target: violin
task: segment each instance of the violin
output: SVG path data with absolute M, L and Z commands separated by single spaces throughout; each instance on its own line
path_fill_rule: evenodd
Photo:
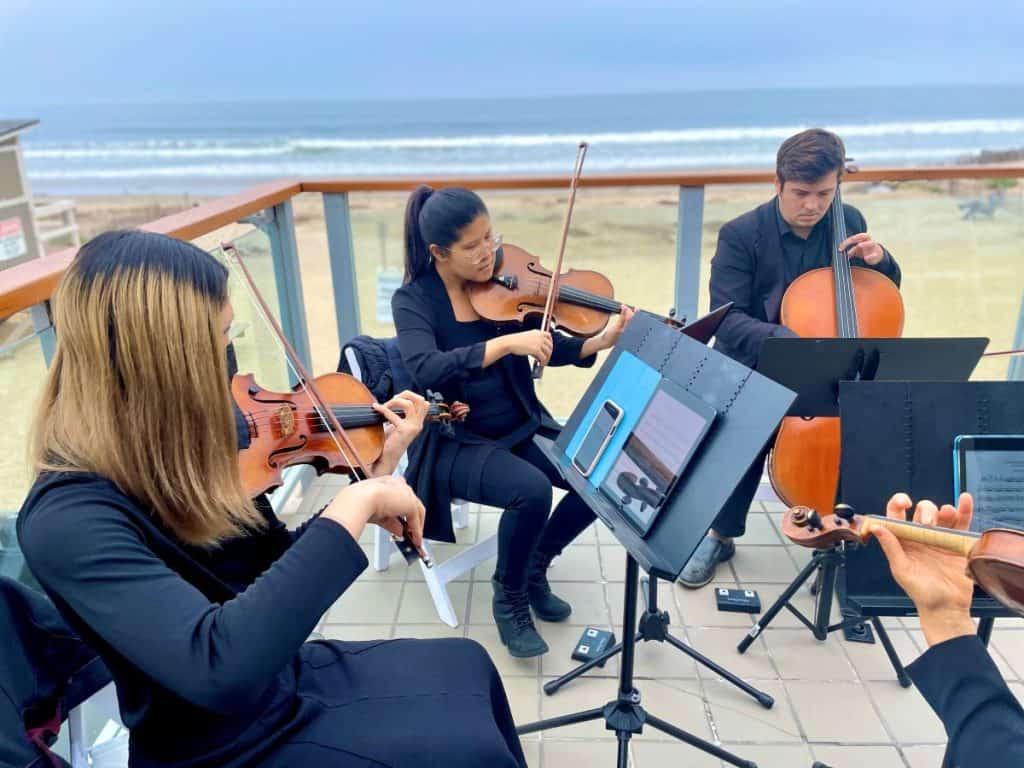
M 260 428 L 256 438 L 261 444 L 260 436 L 273 438 L 278 427 L 290 421 L 301 447 L 309 447 L 315 436 L 321 451 L 307 455 L 312 461 L 293 463 L 311 463 L 321 472 L 333 467 L 349 473 L 354 483 L 370 476 L 369 466 L 340 422 L 335 406 L 326 399 L 286 336 L 256 284 L 238 248 L 232 242 L 222 242 L 221 248 L 231 266 L 237 268 L 261 315 L 280 345 L 289 367 L 298 381 L 297 389 L 305 395 L 309 408 L 301 410 L 282 409 L 279 402 L 277 412 L 263 415 L 266 420 L 254 419 L 249 426 Z M 271 484 L 281 482 L 280 469 L 290 464 L 282 463 L 293 450 L 281 452 L 280 447 L 289 448 L 288 442 L 275 446 L 269 445 L 265 458 L 255 450 L 239 461 L 253 462 L 265 473 L 267 464 L 272 469 Z M 427 568 L 433 565 L 426 553 L 418 548 L 413 540 L 406 520 L 402 518 L 403 536 L 392 536 L 392 540 L 409 563 L 419 557 Z M 345 396 L 338 399 L 347 406 L 361 405 L 377 418 L 378 414 L 368 407 L 373 398 L 361 383 L 357 382 L 364 392 L 346 383 Z M 372 453 L 374 444 L 378 446 L 375 456 L 379 456 L 383 447 L 383 426 L 379 425 L 379 440 L 370 441 L 362 450 Z M 357 422 L 369 421 L 369 413 L 363 410 L 356 414 Z M 242 402 L 259 394 L 244 387 Z M 355 431 L 370 429 L 375 425 L 357 423 Z M 347 399 L 354 391 L 358 397 L 354 402 Z M 236 393 L 234 381 L 231 392 Z M 251 488 L 258 484 L 253 479 Z M 275 416 L 284 420 L 275 422 Z M 311 411 L 316 415 L 310 420 Z
M 524 323 L 529 319 L 543 316 L 548 295 L 552 285 L 552 272 L 541 264 L 539 259 L 518 246 L 503 243 L 496 252 L 494 274 L 487 282 L 467 284 L 466 290 L 474 310 L 485 319 L 498 324 Z M 621 303 L 614 300 L 614 289 L 610 280 L 600 272 L 571 269 L 559 275 L 552 322 L 560 329 L 575 336 L 591 338 L 605 329 L 611 314 L 621 313 Z
M 231 392 L 248 425 L 250 445 L 239 451 L 239 463 L 243 483 L 250 498 L 282 485 L 282 470 L 288 467 L 306 464 L 313 466 L 318 475 L 348 473 L 359 468 L 356 457 L 366 466 L 372 465 L 382 454 L 385 439 L 385 417 L 372 408 L 376 398 L 362 382 L 345 373 L 328 373 L 314 378 L 315 385 L 333 415 L 349 437 L 355 456 L 341 450 L 332 435 L 328 417 L 315 405 L 308 390 L 299 388 L 292 392 L 271 392 L 257 385 L 253 374 L 237 374 L 232 379 Z M 447 423 L 453 418 L 450 409 L 432 394 L 426 420 Z M 402 409 L 392 409 L 398 416 L 403 416 Z
M 834 509 L 834 514 L 822 516 L 808 506 L 797 506 L 788 510 L 783 517 L 782 531 L 793 543 L 812 548 L 831 548 L 843 542 L 861 543 L 868 539 L 873 528 L 884 527 L 901 540 L 916 542 L 965 556 L 967 560 L 967 575 L 988 594 L 1015 612 L 1024 614 L 1024 532 L 1010 529 L 991 529 L 980 534 L 973 532 L 941 528 L 875 515 L 857 515 L 849 505 L 838 504 Z

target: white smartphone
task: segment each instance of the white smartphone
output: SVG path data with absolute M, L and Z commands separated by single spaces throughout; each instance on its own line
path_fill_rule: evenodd
M 601 407 L 598 411 L 572 459 L 572 463 L 583 476 L 587 477 L 591 474 L 616 430 L 622 418 L 623 413 L 622 408 L 610 400 L 605 400 Z

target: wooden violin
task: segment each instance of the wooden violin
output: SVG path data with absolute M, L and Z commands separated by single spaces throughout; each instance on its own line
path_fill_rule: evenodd
M 1010 529 L 993 529 L 980 533 L 942 528 L 875 515 L 858 516 L 848 505 L 836 505 L 835 514 L 822 516 L 808 506 L 797 506 L 790 509 L 783 516 L 782 532 L 794 543 L 811 548 L 829 548 L 844 542 L 864 542 L 870 537 L 872 528 L 884 527 L 901 540 L 916 542 L 965 556 L 967 560 L 966 574 L 988 594 L 1015 612 L 1024 614 L 1024 532 Z
M 840 192 L 838 186 L 831 207 L 832 266 L 808 271 L 796 279 L 786 290 L 781 303 L 781 323 L 801 337 L 831 338 L 898 337 L 903 333 L 904 307 L 899 289 L 891 279 L 876 270 L 863 267 L 851 267 L 847 253 L 838 249 L 848 236 Z M 832 512 L 838 486 L 840 453 L 840 426 L 838 417 L 785 417 L 768 460 L 769 475 L 776 494 L 787 506 L 806 505 L 824 515 Z
M 552 272 L 541 264 L 539 259 L 516 245 L 504 244 L 496 251 L 494 273 L 490 281 L 467 284 L 467 292 L 473 308 L 482 317 L 494 323 L 521 323 L 529 319 L 543 316 L 552 280 Z M 571 269 L 560 274 L 557 287 L 558 293 L 553 310 L 554 324 L 563 331 L 579 337 L 594 337 L 606 327 L 610 315 L 621 313 L 621 303 L 614 300 L 614 289 L 610 279 L 596 271 Z
M 298 440 L 304 447 L 323 430 L 324 441 L 320 444 L 321 452 L 308 454 L 313 461 L 292 463 L 312 463 L 322 472 L 333 466 L 349 474 L 354 483 L 370 476 L 369 465 L 353 443 L 334 410 L 334 405 L 322 394 L 316 380 L 308 372 L 302 360 L 289 341 L 258 288 L 237 247 L 232 242 L 222 242 L 221 249 L 228 258 L 228 263 L 236 268 L 254 300 L 257 308 L 280 345 L 289 366 L 298 383 L 296 388 L 306 396 L 309 409 L 315 413 L 311 421 L 307 411 L 293 411 L 281 409 L 279 402 L 277 414 L 297 427 Z M 252 461 L 260 473 L 265 471 L 268 464 L 272 470 L 271 483 L 280 483 L 280 469 L 290 464 L 281 462 L 286 453 L 268 451 L 264 456 L 254 450 L 247 457 L 240 457 L 240 461 Z M 427 568 L 432 566 L 430 557 L 413 542 L 407 520 L 402 520 L 403 536 L 392 536 L 392 540 L 409 563 L 420 557 Z M 268 414 L 260 407 L 266 421 L 255 419 L 252 424 L 263 429 L 263 436 L 274 436 L 273 412 Z M 370 393 L 366 390 L 354 403 L 349 398 L 350 390 L 342 402 L 368 407 L 373 398 L 366 400 Z M 379 425 L 380 441 L 376 456 L 380 455 L 383 444 L 383 427 Z M 250 394 L 247 386 L 243 394 L 243 401 L 254 398 L 257 393 Z M 362 411 L 358 420 L 369 420 L 369 415 Z M 337 463 L 331 463 L 332 453 L 339 459 Z M 359 423 L 356 431 L 370 426 Z M 252 488 L 259 484 L 254 478 Z M 304 417 L 295 421 L 295 415 Z
M 245 489 L 252 498 L 282 484 L 282 469 L 303 464 L 313 465 L 318 475 L 326 473 L 347 473 L 360 468 L 357 459 L 367 466 L 372 465 L 382 454 L 385 438 L 385 418 L 370 406 L 376 401 L 369 389 L 357 379 L 344 373 L 328 373 L 315 378 L 315 385 L 327 406 L 349 437 L 355 457 L 340 449 L 332 434 L 328 418 L 315 404 L 308 390 L 299 388 L 292 392 L 271 392 L 257 385 L 253 374 L 236 374 L 231 382 L 231 392 L 244 417 L 249 431 L 250 445 L 239 451 L 239 464 Z M 426 416 L 428 421 L 448 422 L 453 418 L 449 408 L 434 395 Z M 397 415 L 403 416 L 401 409 L 393 409 Z

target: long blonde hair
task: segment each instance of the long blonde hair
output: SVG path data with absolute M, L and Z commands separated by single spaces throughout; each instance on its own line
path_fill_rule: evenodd
M 108 479 L 144 507 L 181 540 L 190 544 L 211 545 L 264 523 L 246 495 L 238 471 L 237 446 L 221 320 L 227 300 L 227 269 L 208 253 L 188 243 L 157 234 L 135 231 L 116 231 L 102 234 L 81 248 L 61 280 L 53 300 L 56 351 L 35 417 L 30 442 L 30 457 L 37 472 L 58 471 L 93 472 Z

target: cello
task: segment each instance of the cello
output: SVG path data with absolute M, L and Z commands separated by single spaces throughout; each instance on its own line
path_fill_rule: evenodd
M 902 334 L 904 319 L 903 301 L 898 288 L 890 278 L 874 269 L 851 266 L 847 253 L 838 248 L 848 237 L 838 180 L 831 208 L 832 266 L 808 271 L 793 281 L 784 294 L 781 306 L 781 323 L 801 337 L 822 338 L 897 337 Z M 769 474 L 774 491 L 788 507 L 805 506 L 829 515 L 835 503 L 839 476 L 840 446 L 839 417 L 785 417 L 768 460 Z

